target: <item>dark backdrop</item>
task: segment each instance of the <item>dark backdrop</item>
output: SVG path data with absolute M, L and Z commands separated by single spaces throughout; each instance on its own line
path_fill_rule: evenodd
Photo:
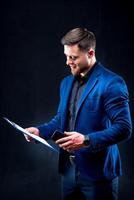
M 61 38 L 68 30 L 79 26 L 86 27 L 91 30 L 96 34 L 97 42 L 97 59 L 99 60 L 110 69 L 121 75 L 127 83 L 130 95 L 130 106 L 133 121 L 133 99 L 134 94 L 133 77 L 133 36 L 134 32 L 133 28 L 131 6 L 129 2 L 123 3 L 119 0 L 113 1 L 101 1 L 80 0 L 74 1 L 68 0 L 58 1 L 44 0 L 46 1 L 26 0 L 6 0 L 0 3 L 0 17 L 1 21 L 0 34 L 0 69 L 1 93 L 0 104 L 1 108 L 0 125 L 1 130 L 0 135 L 0 199 L 6 200 L 12 197 L 13 199 L 34 200 L 36 199 L 59 200 L 60 188 L 60 178 L 57 171 L 58 156 L 57 154 L 41 144 L 30 144 L 25 141 L 24 137 L 4 121 L 1 117 L 5 116 L 24 127 L 34 126 L 49 121 L 56 112 L 59 99 L 59 85 L 62 78 L 69 74 L 69 70 L 66 66 L 63 52 L 63 48 L 60 43 Z M 134 176 L 133 172 L 134 166 L 134 160 L 133 156 L 134 152 L 134 140 L 133 137 L 129 141 L 119 144 L 123 167 L 123 175 L 120 179 L 120 200 L 134 200 Z

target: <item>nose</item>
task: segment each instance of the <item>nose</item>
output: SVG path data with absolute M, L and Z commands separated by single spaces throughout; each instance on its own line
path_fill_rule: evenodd
M 66 61 L 67 66 L 68 65 L 73 64 L 73 61 L 69 58 L 67 56 Z

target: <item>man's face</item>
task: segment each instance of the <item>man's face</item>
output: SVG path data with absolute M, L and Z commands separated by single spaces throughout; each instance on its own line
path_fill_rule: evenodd
M 81 51 L 77 45 L 64 45 L 64 53 L 66 57 L 66 63 L 70 68 L 71 69 L 71 73 L 75 76 L 76 76 L 87 71 L 90 67 L 90 63 L 89 52 L 87 51 Z

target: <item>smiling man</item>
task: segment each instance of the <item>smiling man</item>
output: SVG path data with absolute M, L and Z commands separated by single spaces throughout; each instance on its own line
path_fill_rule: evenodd
M 120 157 L 117 144 L 129 138 L 132 131 L 131 120 L 128 101 L 128 92 L 127 87 L 123 78 L 107 69 L 99 62 L 96 59 L 95 53 L 96 43 L 95 35 L 91 32 L 84 28 L 76 28 L 71 30 L 63 37 L 61 41 L 64 48 L 64 53 L 66 57 L 66 63 L 71 71 L 71 75 L 62 80 L 60 90 L 60 101 L 58 110 L 56 116 L 48 123 L 43 124 L 38 127 L 34 127 L 26 128 L 29 132 L 40 136 L 46 139 L 50 139 L 54 131 L 57 130 L 63 132 L 65 137 L 57 140 L 56 142 L 60 147 L 59 169 L 62 179 L 62 199 L 67 200 L 77 199 L 78 200 L 117 200 L 118 196 L 118 178 L 122 173 Z
M 79 45 L 65 45 L 64 48 L 64 53 L 66 56 L 66 60 L 67 58 L 66 64 L 70 67 L 71 71 L 71 73 L 75 76 L 80 75 L 82 76 L 88 72 L 92 67 L 95 63 L 96 62 L 95 53 L 93 48 L 91 48 L 86 52 L 80 51 L 79 47 L 77 46 Z

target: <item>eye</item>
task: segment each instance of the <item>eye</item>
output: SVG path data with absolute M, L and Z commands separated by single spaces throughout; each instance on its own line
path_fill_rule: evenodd
M 70 59 L 74 61 L 79 57 L 77 56 L 70 56 Z

